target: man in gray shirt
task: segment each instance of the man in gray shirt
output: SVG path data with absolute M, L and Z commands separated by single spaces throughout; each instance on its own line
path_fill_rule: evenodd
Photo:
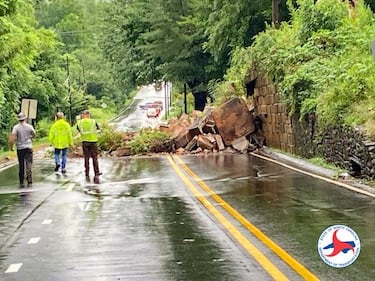
M 15 142 L 17 149 L 17 155 L 19 166 L 19 182 L 21 187 L 24 187 L 25 169 L 26 165 L 26 178 L 29 188 L 32 184 L 32 167 L 33 157 L 32 144 L 32 140 L 35 136 L 35 131 L 32 125 L 26 124 L 26 117 L 21 111 L 18 116 L 19 123 L 14 126 L 11 134 L 9 140 L 10 149 L 13 151 L 13 146 Z

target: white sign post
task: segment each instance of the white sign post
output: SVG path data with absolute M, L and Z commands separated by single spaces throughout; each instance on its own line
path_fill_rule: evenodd
M 21 112 L 25 114 L 25 116 L 29 119 L 36 119 L 37 111 L 37 100 L 33 99 L 22 99 L 21 110 Z

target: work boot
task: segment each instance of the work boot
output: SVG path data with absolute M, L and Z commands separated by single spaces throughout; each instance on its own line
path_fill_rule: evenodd
M 86 182 L 90 183 L 88 182 L 90 182 L 90 177 L 88 176 L 86 176 Z
M 59 164 L 56 164 L 54 171 L 57 172 L 59 170 L 60 166 Z
M 95 184 L 99 184 L 99 177 L 97 176 L 94 177 L 94 182 Z
M 67 170 L 66 172 L 66 169 L 62 169 L 61 173 L 62 172 L 64 174 L 66 174 Z

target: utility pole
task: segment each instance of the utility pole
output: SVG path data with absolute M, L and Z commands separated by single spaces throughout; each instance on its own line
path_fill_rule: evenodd
M 81 59 L 80 62 L 82 69 L 82 84 L 85 95 L 87 92 L 87 85 L 85 75 L 85 66 L 82 61 Z
M 164 99 L 165 97 L 164 103 L 165 109 L 164 107 L 165 113 L 165 118 L 167 121 L 168 117 L 168 109 L 169 111 L 168 107 L 169 109 L 168 104 L 168 96 L 166 83 L 168 82 L 164 81 Z M 162 81 L 161 83 L 163 83 Z
M 187 87 L 185 82 L 184 85 L 184 113 L 187 114 Z
M 170 81 L 169 81 L 167 85 L 168 85 L 169 100 L 169 105 L 172 106 L 172 85 Z
M 70 76 L 69 63 L 69 59 L 67 55 L 66 59 L 67 75 L 68 90 L 69 106 L 69 121 L 72 126 L 72 98 L 71 91 Z
M 280 18 L 279 20 L 280 15 L 279 8 L 279 4 L 280 0 L 272 0 L 272 20 L 273 24 L 277 30 L 280 26 Z

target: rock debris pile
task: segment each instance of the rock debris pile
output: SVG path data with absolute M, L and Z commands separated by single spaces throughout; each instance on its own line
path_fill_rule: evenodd
M 262 147 L 265 142 L 264 134 L 262 132 L 262 121 L 256 116 L 254 116 L 253 110 L 248 108 L 244 100 L 240 98 L 233 98 L 225 103 L 214 109 L 208 106 L 204 110 L 203 112 L 195 111 L 190 115 L 183 114 L 179 119 L 173 119 L 169 121 L 168 125 L 160 126 L 160 130 L 168 132 L 171 134 L 170 144 L 166 144 L 167 149 L 177 153 L 187 153 L 214 152 L 226 150 L 230 150 L 245 153 L 256 149 Z

